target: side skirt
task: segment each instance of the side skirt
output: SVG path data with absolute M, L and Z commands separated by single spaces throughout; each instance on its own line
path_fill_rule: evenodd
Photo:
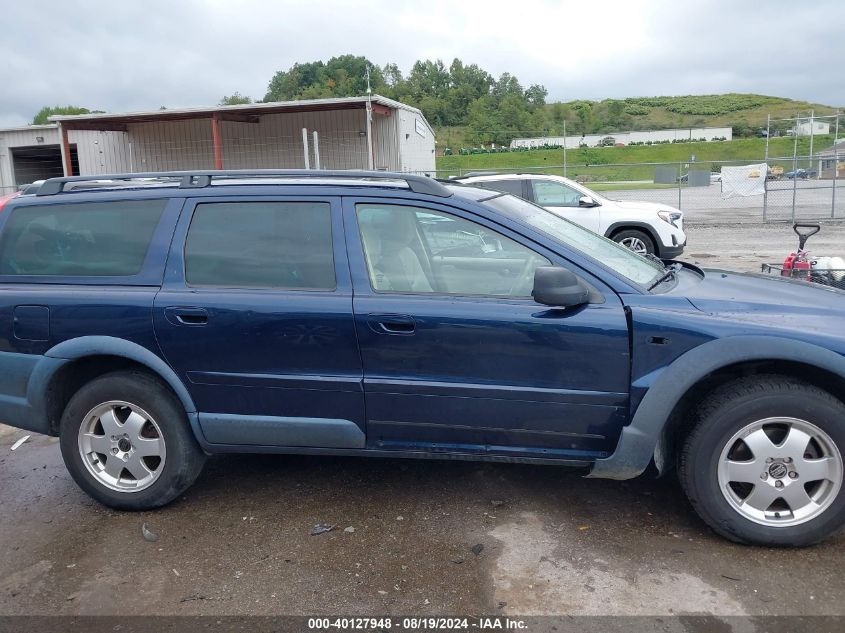
M 553 465 L 581 468 L 590 467 L 594 462 L 590 460 L 494 455 L 475 453 L 423 451 L 410 451 L 371 449 L 342 449 L 272 446 L 220 444 L 204 443 L 202 448 L 210 454 L 224 454 L 247 453 L 336 456 L 447 460 Z

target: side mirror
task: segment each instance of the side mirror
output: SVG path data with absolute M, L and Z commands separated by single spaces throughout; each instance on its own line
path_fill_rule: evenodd
M 581 305 L 587 303 L 589 299 L 589 291 L 585 284 L 566 268 L 551 266 L 543 266 L 535 269 L 532 296 L 536 302 L 552 307 L 569 307 Z
M 580 207 L 595 207 L 599 204 L 590 196 L 581 196 L 578 201 Z

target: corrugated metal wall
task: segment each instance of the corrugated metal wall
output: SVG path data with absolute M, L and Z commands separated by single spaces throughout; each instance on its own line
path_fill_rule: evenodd
M 389 117 L 374 113 L 372 126 L 373 136 L 374 169 L 379 170 L 400 171 L 400 161 L 398 121 L 397 110 L 392 110 Z
M 69 131 L 69 143 L 76 143 L 79 162 L 79 169 L 82 175 L 91 175 L 125 173 L 131 171 L 128 144 L 129 138 L 127 133 L 115 131 L 73 131 Z
M 223 167 L 227 169 L 303 168 L 305 162 L 301 129 L 308 129 L 309 159 L 315 167 L 312 131 L 318 131 L 321 166 L 328 169 L 364 169 L 368 166 L 367 155 L 365 111 L 360 109 L 319 112 L 264 115 L 255 123 L 220 120 Z M 192 169 L 214 169 L 214 164 L 211 120 L 207 119 L 185 121 L 145 123 L 130 126 L 129 133 L 135 171 L 145 171 Z M 389 160 L 389 152 L 384 149 L 382 160 Z
M 121 132 L 77 131 L 70 131 L 68 137 L 70 144 L 76 147 L 80 172 L 87 175 L 125 172 L 129 170 L 126 145 L 127 139 L 126 134 Z M 0 192 L 8 193 L 17 189 L 13 159 L 14 150 L 26 150 L 31 155 L 38 155 L 39 149 L 45 157 L 50 157 L 61 162 L 60 143 L 60 135 L 56 126 L 30 128 L 28 129 L 0 131 Z M 33 181 L 35 177 L 23 180 Z
M 11 193 L 17 189 L 13 165 L 12 148 L 19 147 L 46 147 L 60 144 L 57 128 L 53 127 L 46 128 L 40 127 L 24 130 L 7 130 L 0 133 L 0 195 Z M 43 138 L 42 143 L 37 141 L 38 137 Z
M 398 125 L 400 137 L 398 146 L 401 152 L 400 161 L 400 170 L 405 172 L 424 173 L 429 174 L 435 172 L 435 140 L 433 132 L 429 127 L 422 116 L 406 109 L 397 111 L 399 121 Z
M 140 172 L 177 170 L 214 169 L 213 148 L 211 133 L 211 123 L 209 119 L 143 123 L 129 126 L 127 150 L 131 149 L 130 171 Z
M 312 131 L 318 131 L 321 167 L 325 169 L 368 169 L 365 108 L 304 113 L 270 114 L 261 116 L 258 123 L 220 121 L 223 166 L 227 169 L 301 168 L 305 165 L 302 128 L 308 129 L 310 166 L 315 167 Z M 69 131 L 69 142 L 76 146 L 81 175 L 151 171 L 205 169 L 214 169 L 212 126 L 210 118 L 184 121 L 154 122 L 130 125 L 127 132 L 105 131 Z M 411 111 L 392 109 L 389 116 L 374 113 L 372 125 L 374 168 L 382 170 L 415 171 L 434 171 L 434 139 L 426 124 L 427 135 L 422 138 L 415 130 L 415 121 L 423 118 Z M 11 147 L 49 146 L 54 153 L 61 140 L 57 128 L 52 127 L 0 131 L 0 186 L 11 192 L 16 190 Z M 43 137 L 42 143 L 37 143 L 36 137 Z

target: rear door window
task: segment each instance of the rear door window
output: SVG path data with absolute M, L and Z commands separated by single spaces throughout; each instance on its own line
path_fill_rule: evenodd
M 327 202 L 249 202 L 201 203 L 196 206 L 188 232 L 185 249 L 185 274 L 188 285 L 244 288 L 264 288 L 318 290 L 335 290 L 336 284 L 331 225 L 331 205 Z
M 112 201 L 66 204 L 30 205 L 17 207 L 12 210 L 0 238 L 0 275 L 27 275 L 105 277 L 132 276 L 140 272 L 156 228 L 166 205 L 167 200 L 145 200 L 141 201 Z

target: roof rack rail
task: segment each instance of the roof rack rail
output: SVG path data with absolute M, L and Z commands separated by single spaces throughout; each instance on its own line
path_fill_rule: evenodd
M 395 172 L 355 170 L 313 170 L 295 169 L 279 170 L 268 169 L 264 170 L 208 170 L 130 173 L 107 175 L 75 176 L 50 178 L 43 183 L 37 192 L 37 196 L 48 196 L 62 193 L 67 183 L 144 180 L 179 180 L 179 188 L 203 188 L 211 185 L 213 179 L 258 178 L 274 177 L 385 180 L 400 180 L 405 182 L 411 191 L 443 197 L 450 197 L 453 193 L 439 182 L 429 177 Z

